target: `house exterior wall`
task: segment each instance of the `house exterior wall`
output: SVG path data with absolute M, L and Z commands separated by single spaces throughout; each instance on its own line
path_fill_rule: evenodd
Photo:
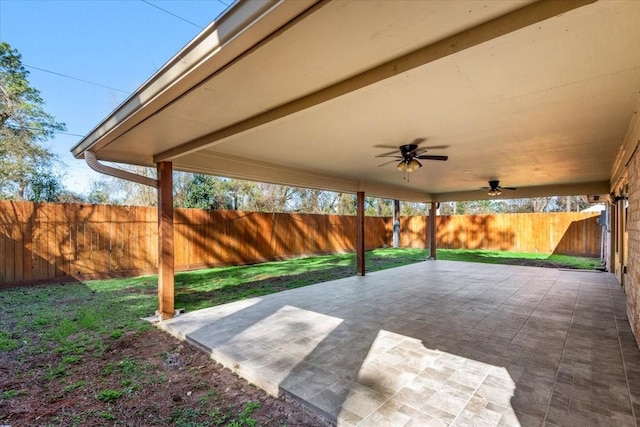
M 627 314 L 632 330 L 637 342 L 640 340 L 640 155 L 635 154 L 628 166 L 628 215 L 626 219 L 626 223 L 628 234 L 628 256 L 627 273 L 624 277 L 625 281 L 624 285 L 627 296 Z

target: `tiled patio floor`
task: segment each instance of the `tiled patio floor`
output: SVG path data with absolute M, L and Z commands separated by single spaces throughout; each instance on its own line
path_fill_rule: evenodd
M 273 394 L 288 393 L 343 426 L 511 425 L 586 426 L 637 426 L 640 414 L 640 355 L 627 323 L 624 294 L 612 274 L 440 261 L 427 261 L 418 264 L 320 284 L 189 313 L 162 324 L 175 336 L 184 337 L 211 353 L 212 358 Z

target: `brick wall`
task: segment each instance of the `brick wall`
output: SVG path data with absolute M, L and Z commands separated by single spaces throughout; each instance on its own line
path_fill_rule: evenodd
M 628 193 L 629 203 L 627 223 L 628 237 L 627 283 L 625 285 L 625 291 L 627 295 L 627 313 L 633 333 L 636 338 L 636 341 L 640 341 L 640 155 L 635 154 L 628 167 L 629 179 Z

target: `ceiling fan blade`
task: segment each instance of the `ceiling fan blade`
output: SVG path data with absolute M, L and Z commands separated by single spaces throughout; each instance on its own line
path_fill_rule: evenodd
M 418 154 L 426 152 L 430 150 L 433 150 L 446 149 L 450 147 L 449 145 L 442 145 L 438 146 L 430 146 L 420 147 L 415 150 L 415 153 Z
M 378 165 L 377 167 L 381 167 L 389 164 L 395 162 L 399 161 L 395 159 L 394 159 Z
M 395 153 L 396 152 L 398 151 L 398 146 L 391 145 L 377 144 L 379 145 L 374 145 L 373 148 L 380 148 L 393 149 Z
M 418 159 L 427 160 L 435 160 L 444 161 L 448 160 L 448 156 L 438 155 L 420 155 L 418 156 L 414 156 Z
M 390 152 L 380 154 L 375 156 L 376 157 L 397 157 L 401 158 L 401 157 L 397 155 L 398 151 L 398 149 L 395 150 Z
M 513 190 L 517 190 L 517 188 L 513 187 L 500 187 L 500 189 Z
M 380 148 L 393 149 L 395 153 L 396 152 L 398 151 L 399 146 L 393 145 L 378 144 L 373 146 L 373 148 Z M 413 141 L 407 144 L 402 144 L 405 145 L 412 145 L 410 144 L 418 145 L 422 143 L 428 139 L 426 138 L 418 138 Z M 431 147 L 420 147 L 422 150 L 422 148 L 427 149 L 432 149 L 447 148 L 450 146 L 435 146 Z
M 480 189 L 485 190 L 491 190 L 491 188 L 489 187 L 479 187 Z

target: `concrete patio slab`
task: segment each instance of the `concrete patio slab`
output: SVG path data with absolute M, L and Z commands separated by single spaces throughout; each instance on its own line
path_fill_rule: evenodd
M 177 337 L 188 340 L 209 353 L 212 358 L 273 395 L 286 394 L 303 402 L 340 426 L 465 426 L 470 425 L 523 426 L 638 426 L 640 408 L 640 355 L 627 321 L 624 293 L 613 275 L 604 273 L 442 261 L 428 261 L 403 267 L 315 285 L 189 313 L 161 323 L 161 327 Z

